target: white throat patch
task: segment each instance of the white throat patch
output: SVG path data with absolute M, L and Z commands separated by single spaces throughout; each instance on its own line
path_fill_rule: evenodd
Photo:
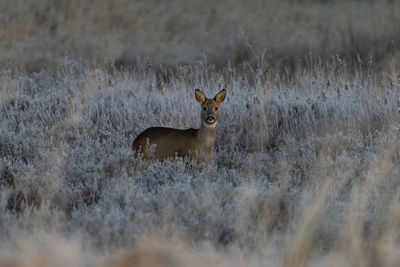
M 203 126 L 207 128 L 215 128 L 217 124 L 216 120 L 215 122 L 211 124 L 205 123 L 207 122 L 202 121 Z

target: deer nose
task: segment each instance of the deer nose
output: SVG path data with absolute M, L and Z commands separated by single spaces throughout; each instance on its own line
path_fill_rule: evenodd
M 212 122 L 215 121 L 215 116 L 211 115 L 208 115 L 206 118 L 206 119 L 208 122 Z

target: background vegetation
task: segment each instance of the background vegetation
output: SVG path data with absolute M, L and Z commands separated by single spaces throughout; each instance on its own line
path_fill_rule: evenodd
M 397 2 L 381 1 L 285 1 L 251 2 L 246 7 L 241 2 L 199 3 L 173 2 L 169 5 L 150 2 L 96 1 L 43 1 L 40 5 L 33 1 L 0 2 L 0 37 L 0 48 L 0 266 L 332 266 L 396 266 L 400 264 L 400 172 L 399 105 L 400 81 L 398 65 Z M 227 100 L 221 105 L 214 156 L 210 164 L 201 165 L 182 159 L 174 161 L 148 163 L 133 159 L 130 146 L 137 134 L 146 128 L 155 125 L 181 128 L 198 127 L 200 109 L 194 97 L 194 88 L 200 88 L 210 97 L 223 88 L 227 88 Z
M 223 68 L 229 62 L 234 65 L 247 61 L 256 64 L 253 52 L 260 54 L 265 50 L 265 56 L 275 69 L 294 69 L 299 60 L 304 60 L 310 53 L 329 61 L 332 55 L 339 55 L 351 65 L 358 56 L 366 62 L 371 59 L 375 62 L 374 66 L 378 69 L 383 68 L 390 53 L 397 51 L 400 38 L 400 2 L 385 0 L 354 1 L 328 0 L 256 0 L 244 1 L 236 0 L 210 1 L 190 1 L 178 0 L 168 1 L 88 0 L 84 1 L 74 0 L 18 0 L 18 1 L 0 1 L 0 66 L 14 65 L 23 66 L 29 71 L 44 68 L 51 70 L 67 57 L 72 58 L 95 59 L 99 62 L 103 62 L 104 58 L 114 58 L 117 64 L 125 66 L 145 58 L 155 66 L 164 65 L 191 64 L 201 59 Z M 247 49 L 250 42 L 255 51 Z

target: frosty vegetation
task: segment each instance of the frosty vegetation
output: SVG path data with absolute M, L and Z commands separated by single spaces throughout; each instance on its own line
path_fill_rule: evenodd
M 327 64 L 315 62 L 300 66 L 292 76 L 271 72 L 269 65 L 261 61 L 257 69 L 245 64 L 236 68 L 228 67 L 218 70 L 204 63 L 167 69 L 162 67 L 156 71 L 144 63 L 134 68 L 118 70 L 112 64 L 98 65 L 72 61 L 60 65 L 54 73 L 41 72 L 29 74 L 10 68 L 2 68 L 0 79 L 0 266 L 105 266 L 155 266 L 160 263 L 175 266 L 392 266 L 400 265 L 400 176 L 399 153 L 400 149 L 398 104 L 400 80 L 389 73 L 384 79 L 371 72 L 348 68 L 340 59 L 336 58 Z M 201 88 L 209 98 L 223 88 L 227 88 L 227 97 L 220 111 L 214 155 L 209 165 L 199 165 L 184 159 L 150 163 L 132 159 L 131 143 L 146 127 L 161 126 L 180 128 L 199 127 L 200 108 L 194 97 L 195 88 Z

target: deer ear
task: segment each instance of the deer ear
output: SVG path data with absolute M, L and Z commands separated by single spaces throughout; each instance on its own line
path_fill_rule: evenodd
M 206 97 L 203 92 L 202 92 L 198 89 L 196 89 L 195 92 L 195 96 L 197 101 L 201 104 L 202 104 L 206 101 Z
M 225 89 L 221 90 L 219 93 L 218 92 L 214 98 L 214 101 L 218 104 L 222 103 L 224 101 L 226 94 L 226 90 Z

